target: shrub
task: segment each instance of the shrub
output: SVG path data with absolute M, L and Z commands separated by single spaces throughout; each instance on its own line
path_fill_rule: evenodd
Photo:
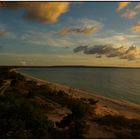
M 5 100 L 3 100 L 0 104 L 0 111 L 1 109 L 0 118 L 0 138 L 48 138 L 52 137 L 51 134 L 51 133 L 53 130 L 53 125 L 51 121 L 49 121 L 46 115 L 40 111 L 35 109 L 33 105 L 29 102 L 24 99 L 18 98 L 13 95 L 6 94 Z
M 69 125 L 73 120 L 73 114 L 68 114 L 66 117 L 65 116 L 61 122 L 57 122 L 56 125 L 61 128 L 63 128 Z
M 140 121 L 135 119 L 128 119 L 123 116 L 117 116 L 107 115 L 103 117 L 97 119 L 97 122 L 100 124 L 107 125 L 118 126 L 123 127 L 121 126 L 126 127 L 128 127 L 132 129 L 132 130 L 135 129 L 139 129 L 140 131 Z
M 88 100 L 91 105 L 94 105 L 100 101 L 89 98 Z
M 123 127 L 126 123 L 126 119 L 122 116 L 117 116 L 107 115 L 105 116 L 104 116 L 100 118 L 99 117 L 97 121 L 99 124 L 108 125 L 117 125 L 122 126 L 123 124 Z
M 3 83 L 3 78 L 0 78 L 0 87 Z

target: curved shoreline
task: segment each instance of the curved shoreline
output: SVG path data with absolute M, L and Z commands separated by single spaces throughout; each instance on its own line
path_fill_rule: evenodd
M 98 104 L 97 102 L 97 107 L 96 111 L 97 115 L 101 115 L 101 116 L 109 114 L 116 115 L 122 115 L 128 118 L 135 118 L 140 119 L 140 105 L 138 105 L 134 103 L 128 102 L 124 100 L 119 100 L 113 99 L 99 95 L 97 95 L 94 93 L 78 89 L 72 88 L 68 86 L 52 82 L 46 81 L 48 80 L 43 80 L 31 75 L 25 74 L 27 73 L 20 72 L 16 70 L 16 72 L 21 73 L 24 77 L 25 75 L 26 79 L 36 81 L 38 85 L 39 84 L 45 84 L 49 85 L 50 88 L 57 90 L 62 90 L 66 92 L 66 93 L 70 95 L 74 98 L 82 98 L 80 97 L 87 98 L 93 98 L 99 100 Z

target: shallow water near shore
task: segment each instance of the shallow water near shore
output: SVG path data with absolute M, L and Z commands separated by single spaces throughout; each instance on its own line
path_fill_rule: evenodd
M 55 68 L 21 68 L 17 71 L 22 72 L 36 77 L 45 80 L 52 82 L 53 82 L 66 85 L 71 87 L 95 93 L 98 95 L 100 95 L 114 99 L 123 100 L 124 100 L 135 103 L 140 105 L 140 69 L 130 69 L 110 68 L 85 68 L 65 67 L 59 67 Z

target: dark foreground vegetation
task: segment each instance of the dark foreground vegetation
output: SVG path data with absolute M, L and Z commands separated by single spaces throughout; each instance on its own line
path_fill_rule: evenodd
M 114 132 L 114 136 L 117 138 L 140 138 L 140 121 L 136 120 L 130 120 L 125 118 L 121 116 L 112 116 L 110 115 L 102 117 L 95 116 L 94 109 L 95 111 L 97 101 L 92 99 L 86 99 L 82 98 L 80 99 L 76 99 L 62 91 L 52 90 L 49 86 L 45 85 L 39 85 L 34 81 L 26 80 L 24 76 L 14 71 L 9 71 L 11 70 L 6 68 L 2 69 L 1 67 L 0 72 L 0 87 L 3 86 L 6 80 L 11 81 L 9 85 L 2 95 L 0 95 L 0 138 L 87 138 L 88 136 L 89 124 L 88 126 L 87 121 L 91 116 L 93 122 L 97 123 L 101 126 L 107 126 L 110 131 Z M 54 121 L 48 118 L 48 114 L 56 108 L 63 108 L 63 107 L 67 108 L 71 112 L 66 114 L 63 118 L 58 121 Z
M 4 84 L 4 80 L 9 80 L 11 81 L 9 86 L 5 92 L 4 95 L 0 96 L 0 138 L 84 138 L 84 134 L 86 126 L 84 119 L 88 111 L 89 105 L 86 103 L 73 99 L 64 92 L 62 91 L 56 91 L 51 89 L 46 85 L 37 85 L 35 81 L 26 80 L 25 77 L 20 74 L 13 71 L 10 72 L 9 69 L 1 69 L 0 73 L 1 81 L 1 86 L 3 82 Z M 63 107 L 65 106 L 71 110 L 71 114 L 69 114 L 60 121 L 58 122 L 54 122 L 48 119 L 47 114 L 47 110 L 54 109 L 50 107 L 50 103 L 53 104 L 54 102 L 58 104 Z M 36 101 L 36 97 L 41 98 L 46 102 L 43 104 L 41 104 Z

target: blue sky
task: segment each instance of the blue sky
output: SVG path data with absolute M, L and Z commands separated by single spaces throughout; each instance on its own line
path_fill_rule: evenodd
M 85 65 L 112 66 L 140 66 L 140 50 L 140 39 L 139 41 L 140 33 L 140 6 L 139 2 L 125 2 L 127 3 L 119 2 L 56 2 L 37 2 L 39 3 L 31 2 L 21 2 L 13 3 L 8 2 L 0 5 L 0 65 Z M 79 51 L 74 52 L 75 48 Z

